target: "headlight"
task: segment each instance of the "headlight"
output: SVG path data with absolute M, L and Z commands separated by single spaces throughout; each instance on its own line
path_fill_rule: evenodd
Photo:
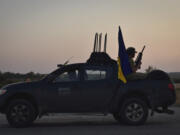
M 7 90 L 4 89 L 0 89 L 0 95 L 1 95 L 5 94 Z

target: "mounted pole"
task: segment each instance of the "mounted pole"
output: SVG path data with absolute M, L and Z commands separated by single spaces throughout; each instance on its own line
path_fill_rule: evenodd
M 96 36 L 97 38 L 97 33 L 95 33 L 94 44 L 93 52 L 96 52 L 96 45 L 97 41 L 95 40 L 97 40 Z
M 98 51 L 101 52 L 101 45 L 102 33 L 100 33 L 99 36 L 99 44 L 98 48 L 99 46 Z
M 104 43 L 104 51 L 106 54 L 106 48 L 107 44 L 106 46 L 107 42 L 107 33 L 105 34 Z
M 96 33 L 95 36 L 94 43 L 94 47 L 93 52 L 97 52 L 98 50 L 98 33 Z
M 98 43 L 99 37 L 98 39 L 98 34 L 97 32 L 96 41 L 96 53 L 98 50 Z

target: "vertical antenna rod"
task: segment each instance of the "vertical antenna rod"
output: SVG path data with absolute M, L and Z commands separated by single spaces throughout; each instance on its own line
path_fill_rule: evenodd
M 98 50 L 98 34 L 97 32 L 96 41 L 96 53 Z
M 106 48 L 107 44 L 106 46 L 107 42 L 107 33 L 105 34 L 104 43 L 104 51 L 106 54 Z
M 97 38 L 97 33 L 95 33 L 94 44 L 93 52 L 96 52 L 96 47 L 97 41 L 95 40 L 97 40 L 96 36 Z
M 99 36 L 99 49 L 98 47 L 99 50 L 97 51 L 101 52 L 101 45 L 102 33 L 100 33 Z

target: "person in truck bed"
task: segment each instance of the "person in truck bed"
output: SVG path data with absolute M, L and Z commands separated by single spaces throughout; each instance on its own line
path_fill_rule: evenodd
M 138 65 L 136 65 L 133 59 L 134 59 L 135 55 L 137 52 L 134 47 L 128 47 L 130 48 L 126 48 L 128 49 L 126 50 L 129 58 L 129 62 L 133 73 L 135 73 L 139 68 L 140 70 L 140 64 Z
M 131 74 L 127 76 L 127 80 L 130 80 L 143 79 L 146 77 L 146 74 L 138 72 L 137 73 L 138 68 L 139 70 L 141 66 L 141 62 L 139 65 L 136 65 L 134 59 L 135 55 L 137 52 L 134 47 L 128 47 L 126 51 L 127 51 L 128 56 L 130 65 L 132 70 L 132 74 Z

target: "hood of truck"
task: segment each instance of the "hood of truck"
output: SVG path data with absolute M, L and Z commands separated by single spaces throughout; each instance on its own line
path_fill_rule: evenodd
M 4 89 L 5 89 L 9 91 L 16 90 L 22 90 L 35 89 L 39 87 L 41 82 L 42 81 L 34 81 L 30 82 L 21 82 L 9 84 L 1 88 Z

